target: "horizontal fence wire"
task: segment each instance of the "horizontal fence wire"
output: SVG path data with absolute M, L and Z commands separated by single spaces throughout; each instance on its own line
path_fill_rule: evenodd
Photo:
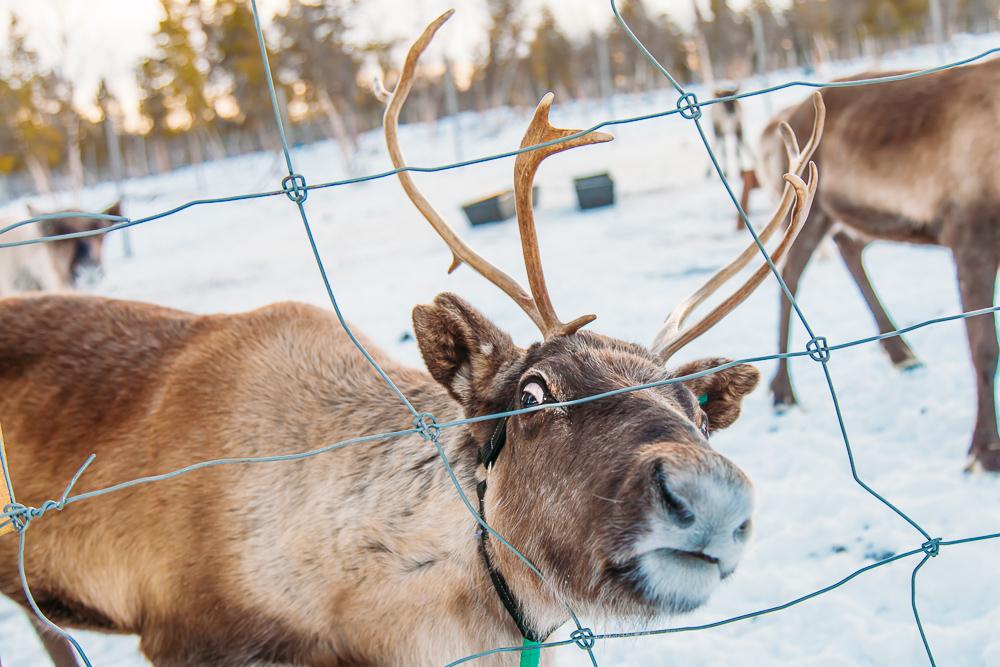
M 18 569 L 28 606 L 45 626 L 68 640 L 87 667 L 93 665 L 77 640 L 47 619 L 35 603 L 30 590 L 24 554 L 28 527 L 49 511 L 61 511 L 75 503 L 138 486 L 165 481 L 213 467 L 229 465 L 267 464 L 306 459 L 337 451 L 353 445 L 389 442 L 400 438 L 418 436 L 432 444 L 459 497 L 474 520 L 514 554 L 548 586 L 565 607 L 576 630 L 566 639 L 521 646 L 498 647 L 451 661 L 446 667 L 467 663 L 491 655 L 574 645 L 587 652 L 591 665 L 598 666 L 593 651 L 595 642 L 705 630 L 778 612 L 833 591 L 869 571 L 922 554 L 911 574 L 910 601 L 915 623 L 930 665 L 937 665 L 918 609 L 916 594 L 917 575 L 928 560 L 939 555 L 941 548 L 1000 538 L 1000 532 L 953 539 L 934 538 L 918 522 L 863 481 L 858 474 L 837 392 L 828 366 L 832 352 L 892 338 L 928 326 L 975 317 L 993 316 L 1000 307 L 987 308 L 930 319 L 886 333 L 834 344 L 815 334 L 794 296 L 737 199 L 701 125 L 702 107 L 797 87 L 818 88 L 875 85 L 923 76 L 978 61 L 1000 51 L 997 47 L 965 59 L 932 68 L 890 76 L 838 82 L 793 81 L 756 90 L 701 101 L 681 85 L 634 34 L 621 15 L 614 0 L 609 4 L 617 22 L 643 56 L 660 72 L 679 95 L 676 108 L 648 114 L 604 121 L 561 139 L 482 157 L 431 167 L 409 166 L 347 179 L 310 185 L 295 169 L 275 91 L 256 0 L 250 2 L 268 89 L 287 172 L 280 189 L 228 196 L 198 199 L 140 218 L 84 212 L 66 212 L 37 216 L 0 228 L 0 236 L 25 225 L 71 215 L 113 222 L 102 229 L 0 243 L 2 248 L 93 236 L 163 219 L 196 206 L 286 195 L 296 206 L 320 276 L 341 326 L 386 386 L 413 418 L 413 428 L 356 437 L 304 452 L 281 455 L 207 460 L 168 472 L 142 477 L 73 496 L 72 489 L 95 457 L 88 457 L 69 483 L 58 501 L 46 501 L 36 508 L 13 502 L 0 513 L 0 530 L 12 525 L 19 534 Z M 576 399 L 441 422 L 413 405 L 352 332 L 343 315 L 306 213 L 305 202 L 310 191 L 387 178 L 403 172 L 440 172 L 506 158 L 577 138 L 602 128 L 662 118 L 674 115 L 691 120 L 720 180 L 762 256 L 810 338 L 803 350 L 744 358 L 687 375 L 622 388 Z M 742 364 L 808 356 L 821 364 L 855 483 L 915 529 L 923 539 L 918 547 L 859 568 L 834 583 L 781 604 L 700 625 L 601 634 L 585 628 L 555 587 L 529 559 L 488 524 L 470 502 L 440 442 L 441 431 L 541 410 L 564 408 L 614 396 L 692 380 Z M 14 499 L 5 464 L 3 480 Z

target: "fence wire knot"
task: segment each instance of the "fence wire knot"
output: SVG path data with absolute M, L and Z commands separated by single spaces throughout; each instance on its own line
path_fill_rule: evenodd
M 931 557 L 936 557 L 939 553 L 940 544 L 943 538 L 934 538 L 927 541 L 921 545 L 921 548 L 924 553 Z
M 579 628 L 571 633 L 570 637 L 581 650 L 589 650 L 593 648 L 595 644 L 595 639 L 593 631 L 589 628 Z
M 282 189 L 288 198 L 295 203 L 301 203 L 306 201 L 308 195 L 307 184 L 303 175 L 297 174 L 290 174 L 282 179 L 281 183 Z
M 4 518 L 9 521 L 17 532 L 22 532 L 30 521 L 30 512 L 29 508 L 19 503 L 12 503 L 4 506 L 2 513 Z
M 702 114 L 697 96 L 692 92 L 685 92 L 678 100 L 676 105 L 682 117 L 689 120 L 696 120 L 701 118 Z
M 416 416 L 413 421 L 414 427 L 418 432 L 421 438 L 426 442 L 437 441 L 441 428 L 438 424 L 434 415 L 428 412 L 423 412 Z
M 830 360 L 830 352 L 826 337 L 818 336 L 820 337 L 814 337 L 807 343 L 806 348 L 810 358 L 817 362 L 824 363 Z
M 65 502 L 57 502 L 49 499 L 38 508 L 26 506 L 17 502 L 8 504 L 3 507 L 3 516 L 10 521 L 16 531 L 20 533 L 25 531 L 29 526 L 32 520 L 40 517 L 50 510 L 63 510 Z
M 93 461 L 95 457 L 92 453 L 77 471 L 66 487 L 59 501 L 47 500 L 39 508 L 27 506 L 17 502 L 13 502 L 4 506 L 0 515 L 14 527 L 17 532 L 22 533 L 28 528 L 32 520 L 39 518 L 49 511 L 54 510 L 60 511 L 64 509 L 74 486 L 85 471 Z

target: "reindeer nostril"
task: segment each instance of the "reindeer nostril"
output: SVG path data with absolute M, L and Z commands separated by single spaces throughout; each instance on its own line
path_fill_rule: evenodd
M 680 527 L 685 528 L 691 526 L 695 520 L 695 515 L 688 500 L 670 488 L 666 474 L 661 464 L 657 464 L 655 471 L 656 482 L 662 499 L 670 516 Z
M 734 530 L 733 538 L 738 541 L 746 539 L 750 532 L 752 527 L 752 520 L 748 518 Z

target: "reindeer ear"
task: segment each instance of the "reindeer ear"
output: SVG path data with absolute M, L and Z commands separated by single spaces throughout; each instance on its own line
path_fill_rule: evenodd
M 523 354 L 508 335 L 465 301 L 454 294 L 445 293 L 437 296 L 432 305 L 417 306 L 413 312 L 413 321 L 416 338 L 423 358 L 430 373 L 457 400 L 468 410 L 475 408 L 478 400 L 487 397 L 494 379 L 501 370 Z
M 754 389 L 759 382 L 760 374 L 756 368 L 748 364 L 739 364 L 733 367 L 683 382 L 685 386 L 695 394 L 708 418 L 710 431 L 727 428 L 740 416 L 742 398 Z M 671 374 L 674 378 L 693 374 L 728 363 L 730 359 L 720 358 L 707 358 L 684 364 Z
M 107 215 L 122 216 L 122 201 L 119 199 L 102 211 L 103 214 Z M 108 226 L 115 223 L 113 221 L 105 220 L 101 220 L 97 222 L 103 223 L 103 226 Z
M 70 228 L 67 224 L 66 219 L 61 218 L 41 220 L 37 224 L 39 229 L 44 236 L 55 236 L 74 232 L 79 230 Z M 36 217 L 44 214 L 40 212 L 36 212 L 32 215 Z

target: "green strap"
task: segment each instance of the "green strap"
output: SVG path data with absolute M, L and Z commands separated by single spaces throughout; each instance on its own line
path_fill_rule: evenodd
M 522 650 L 519 665 L 519 667 L 538 667 L 540 662 L 540 657 L 541 651 L 538 649 L 532 649 L 530 650 Z M 522 646 L 527 647 L 539 646 L 539 643 L 525 638 Z

